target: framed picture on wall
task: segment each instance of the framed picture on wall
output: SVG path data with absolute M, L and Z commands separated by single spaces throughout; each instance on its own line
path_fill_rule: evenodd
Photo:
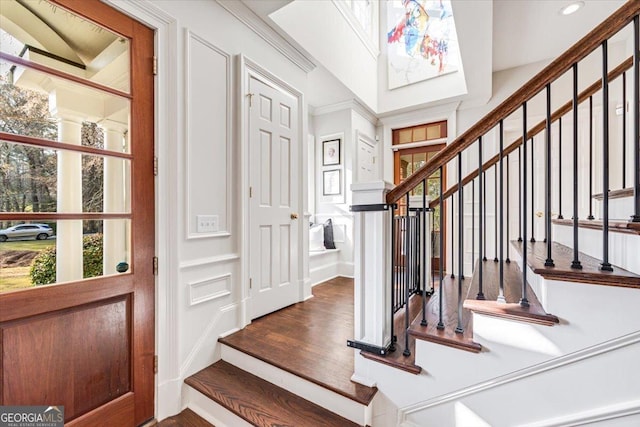
M 323 172 L 323 195 L 328 196 L 341 194 L 341 169 L 336 169 L 334 170 L 327 170 Z
M 340 156 L 340 147 L 341 139 L 334 139 L 332 140 L 323 141 L 323 166 L 339 165 L 341 161 Z

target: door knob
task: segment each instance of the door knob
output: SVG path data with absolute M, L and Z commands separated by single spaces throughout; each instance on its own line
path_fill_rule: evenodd
M 298 218 L 298 214 L 296 213 L 291 213 L 290 216 L 291 219 L 294 220 Z

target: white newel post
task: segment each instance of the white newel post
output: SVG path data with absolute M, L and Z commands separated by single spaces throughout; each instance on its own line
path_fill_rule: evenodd
M 355 317 L 354 346 L 359 349 L 370 345 L 370 350 L 387 348 L 391 342 L 391 312 L 390 299 L 391 279 L 390 275 L 391 239 L 391 211 L 386 204 L 386 195 L 394 187 L 390 183 L 382 181 L 363 183 L 354 183 L 351 187 L 353 199 L 354 225 L 354 279 L 355 295 L 354 313 Z M 357 363 L 354 377 L 358 377 Z

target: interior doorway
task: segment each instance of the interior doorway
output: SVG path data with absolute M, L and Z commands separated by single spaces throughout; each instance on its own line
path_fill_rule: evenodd
M 398 185 L 422 166 L 446 146 L 446 122 L 437 122 L 429 124 L 393 130 L 392 134 L 394 145 L 394 184 Z M 433 273 L 439 273 L 441 265 L 446 265 L 445 254 L 445 248 L 440 248 L 440 215 L 446 212 L 446 206 L 442 212 L 439 204 L 433 213 L 433 227 L 431 237 L 433 252 L 431 263 Z M 439 170 L 426 179 L 426 195 L 431 200 L 437 199 L 440 194 L 440 172 Z M 410 196 L 421 196 L 425 191 L 421 184 L 412 191 Z M 406 201 L 400 200 L 398 214 L 404 214 Z M 443 189 L 446 189 L 446 166 L 442 169 Z M 443 234 L 443 241 L 446 242 L 446 235 Z

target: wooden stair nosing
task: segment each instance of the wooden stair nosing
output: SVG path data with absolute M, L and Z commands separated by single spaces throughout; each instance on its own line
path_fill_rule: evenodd
M 357 426 L 357 424 L 258 377 L 232 365 L 225 361 L 221 360 L 186 379 L 185 383 L 248 422 L 259 427 L 274 426 L 311 427 L 319 425 L 340 427 L 347 426 Z
M 528 283 L 527 291 L 529 307 L 522 307 L 519 303 L 522 290 L 522 275 L 521 271 L 515 262 L 508 263 L 504 262 L 503 267 L 504 289 L 504 295 L 506 302 L 498 302 L 498 290 L 500 278 L 499 273 L 500 263 L 478 260 L 474 272 L 472 288 L 478 288 L 479 276 L 478 271 L 480 261 L 483 266 L 483 283 L 484 301 L 473 298 L 465 300 L 463 306 L 476 313 L 513 320 L 550 326 L 559 323 L 559 319 L 555 316 L 547 313 Z
M 624 221 L 609 220 L 609 231 L 611 232 L 635 235 L 640 235 L 640 223 L 635 223 Z M 584 228 L 596 230 L 603 230 L 603 221 L 599 220 L 579 220 L 577 225 L 581 228 Z M 569 226 L 573 226 L 573 219 L 556 219 L 552 219 L 552 223 L 556 225 Z
M 623 198 L 633 196 L 634 192 L 633 186 L 628 188 L 613 190 L 609 191 L 609 199 Z M 604 199 L 604 193 L 597 193 L 592 196 L 594 200 L 599 200 L 599 201 Z
M 373 360 L 386 365 L 405 371 L 409 373 L 417 375 L 421 373 L 423 369 L 419 366 L 414 364 L 408 364 L 396 363 L 393 359 L 378 354 L 362 351 L 360 353 L 365 359 Z
M 546 243 L 540 242 L 527 243 L 528 252 L 527 263 L 534 273 L 549 279 L 579 283 L 632 288 L 640 288 L 640 276 L 615 266 L 613 272 L 599 270 L 600 261 L 579 251 L 578 257 L 581 262 L 583 269 L 574 269 L 570 267 L 573 249 L 553 241 L 552 254 L 556 267 L 548 267 L 544 265 L 546 257 Z M 512 244 L 521 256 L 522 252 L 521 242 L 512 241 Z

